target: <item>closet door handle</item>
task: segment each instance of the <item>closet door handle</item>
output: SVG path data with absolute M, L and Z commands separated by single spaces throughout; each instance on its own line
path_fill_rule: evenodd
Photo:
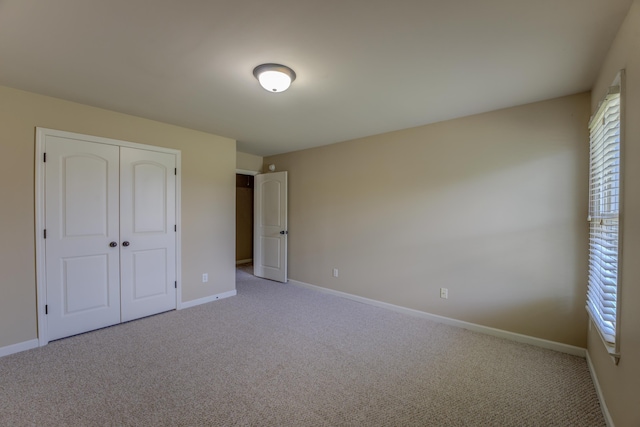
M 122 246 L 127 247 L 130 245 L 130 242 L 126 241 L 125 240 L 122 244 Z
M 113 241 L 111 242 L 110 242 L 109 246 L 112 247 L 116 247 L 118 246 L 117 242 Z

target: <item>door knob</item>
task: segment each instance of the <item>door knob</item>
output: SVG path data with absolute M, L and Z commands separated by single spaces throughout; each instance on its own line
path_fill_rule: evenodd
M 122 244 L 122 246 L 127 247 L 130 245 L 130 242 L 126 241 L 125 240 Z
M 285 235 L 288 234 L 288 231 L 283 231 L 285 230 L 281 231 L 280 232 L 281 235 Z
M 118 243 L 117 245 L 117 242 L 113 241 L 111 242 L 110 242 L 109 246 L 112 247 L 117 247 Z

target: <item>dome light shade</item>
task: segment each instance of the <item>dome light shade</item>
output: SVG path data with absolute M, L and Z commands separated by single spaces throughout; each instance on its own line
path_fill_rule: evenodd
M 254 68 L 253 73 L 264 89 L 270 92 L 282 92 L 289 88 L 290 84 L 295 80 L 296 76 L 295 72 L 290 68 L 280 64 L 263 64 Z

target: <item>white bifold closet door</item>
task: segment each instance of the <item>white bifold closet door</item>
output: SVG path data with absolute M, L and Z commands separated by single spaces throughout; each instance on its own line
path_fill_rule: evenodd
M 45 201 L 45 218 L 46 228 L 45 251 L 47 318 L 48 340 L 53 340 L 176 308 L 175 207 L 175 156 L 171 154 L 49 135 L 46 140 Z

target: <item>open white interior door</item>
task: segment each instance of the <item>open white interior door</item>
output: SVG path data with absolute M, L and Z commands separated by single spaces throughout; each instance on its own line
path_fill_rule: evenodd
M 287 283 L 287 171 L 256 175 L 254 185 L 254 275 L 268 279 Z

